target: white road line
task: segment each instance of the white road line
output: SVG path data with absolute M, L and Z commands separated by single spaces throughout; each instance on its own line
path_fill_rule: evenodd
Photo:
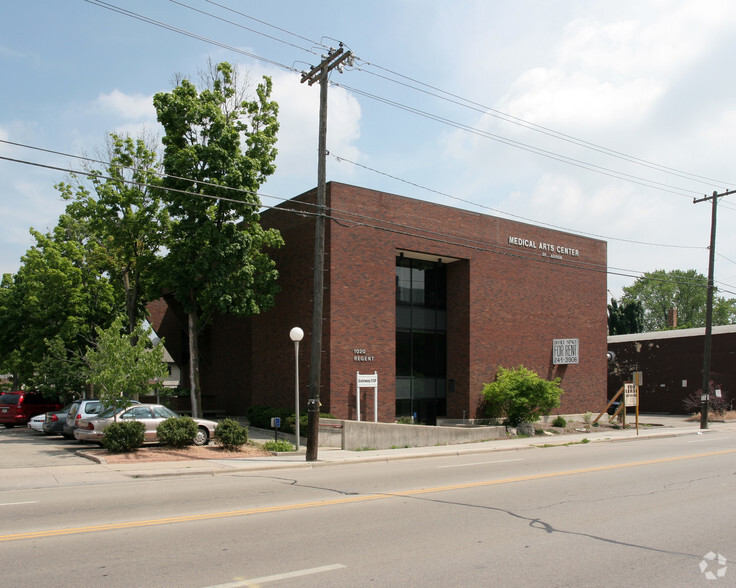
M 480 465 L 509 462 L 522 461 L 525 459 L 521 458 L 517 458 L 515 459 L 497 460 L 495 461 L 479 462 L 464 464 L 456 464 L 452 465 L 438 466 L 438 469 L 446 468 L 459 467 L 464 467 Z
M 229 583 L 210 586 L 206 588 L 237 588 L 251 586 L 288 579 L 296 578 L 308 575 L 341 569 L 347 567 L 341 564 L 332 564 L 329 565 L 283 573 L 244 580 L 237 581 Z
M 3 506 L 10 506 L 28 504 L 34 504 L 38 502 L 39 501 L 27 501 L 23 502 L 5 503 L 0 503 L 0 507 Z

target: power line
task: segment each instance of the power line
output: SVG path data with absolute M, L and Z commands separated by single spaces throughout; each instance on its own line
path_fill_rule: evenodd
M 228 19 L 223 18 L 200 9 L 193 7 L 178 0 L 168 0 L 172 3 L 183 7 L 198 13 L 231 25 L 267 38 L 292 47 L 312 54 L 317 55 L 317 52 L 311 49 L 307 49 L 298 45 L 283 40 L 279 38 L 240 24 Z M 232 10 L 214 2 L 210 3 L 236 13 L 242 16 L 246 16 L 245 14 Z
M 510 139 L 444 118 L 376 95 L 368 92 L 342 85 L 345 89 L 366 97 L 453 127 L 520 149 L 590 171 L 650 188 L 672 193 L 677 195 L 690 197 L 701 192 L 675 186 L 610 169 Z M 89 3 L 166 29 L 181 34 L 263 61 L 295 73 L 296 69 L 263 57 L 168 24 L 110 4 L 101 0 L 84 0 Z M 603 148 L 592 143 L 586 142 L 518 118 L 495 111 L 511 119 L 515 119 L 531 127 L 540 129 L 589 148 L 596 147 L 598 151 L 616 154 L 631 161 L 648 164 L 648 167 L 670 173 L 677 171 L 668 168 Z M 212 4 L 280 30 L 301 38 L 307 39 L 254 18 L 241 12 L 235 11 L 221 4 L 210 2 Z M 175 3 L 237 26 L 241 26 L 236 23 L 190 7 L 178 1 Z M 472 104 L 477 104 L 452 94 L 445 93 Z M 302 47 L 297 47 L 301 50 L 308 51 Z M 695 178 L 702 177 L 686 174 Z M 405 78 L 421 84 L 411 78 Z M 678 174 L 682 177 L 688 176 Z
M 334 154 L 326 152 L 338 162 L 345 162 L 350 164 L 426 191 L 499 214 L 537 225 L 544 226 L 557 230 L 608 240 L 647 246 L 662 247 L 678 249 L 702 249 L 704 247 L 646 242 L 602 235 L 588 232 L 574 230 L 549 223 L 521 216 L 455 196 L 381 171 Z M 107 161 L 92 158 L 44 148 L 7 140 L 0 139 L 0 143 L 2 143 L 56 155 L 73 158 L 92 163 L 97 163 L 108 166 L 123 167 L 134 170 L 139 169 L 131 166 L 120 166 Z M 164 177 L 185 181 L 194 181 L 189 178 L 182 177 L 169 174 L 160 174 Z M 214 187 L 221 189 L 227 187 L 198 180 L 198 184 Z M 245 192 L 254 195 L 259 195 L 258 192 Z M 243 191 L 235 188 L 227 188 L 232 190 Z M 276 197 L 264 196 L 271 198 Z
M 325 216 L 330 220 L 339 223 L 360 226 L 381 231 L 404 235 L 444 244 L 501 255 L 538 263 L 544 263 L 584 271 L 591 271 L 635 279 L 658 279 L 645 276 L 647 272 L 604 266 L 587 262 L 560 261 L 555 259 L 527 254 L 501 244 L 490 243 L 456 235 L 434 232 L 429 229 L 375 218 L 353 212 L 332 208 L 330 214 Z M 296 208 L 287 208 L 282 205 L 272 206 L 235 199 L 199 193 L 132 180 L 115 178 L 94 172 L 66 168 L 3 156 L 0 156 L 0 160 L 4 160 L 51 170 L 122 182 L 127 184 L 199 197 L 236 203 L 251 207 L 256 207 L 303 216 L 316 217 L 319 213 Z M 261 197 L 276 199 L 284 203 L 292 202 L 289 199 L 257 193 Z M 673 280 L 659 279 L 661 281 L 698 284 L 698 280 Z M 231 191 L 255 194 L 251 191 L 217 185 L 218 188 L 226 188 Z M 293 201 L 303 206 L 314 207 L 310 202 Z
M 336 83 L 334 84 L 352 92 L 397 108 L 452 127 L 507 145 L 545 157 L 610 177 L 627 181 L 632 183 L 689 198 L 702 192 L 674 186 L 618 171 L 540 148 L 493 133 L 486 131 L 437 115 L 352 87 Z
M 238 11 L 212 0 L 204 0 L 208 3 L 219 7 L 230 12 L 234 13 L 259 23 L 297 38 L 308 42 L 314 45 L 321 45 L 321 44 L 288 30 L 259 19 L 245 13 Z M 324 45 L 322 45 L 323 48 L 328 48 Z
M 426 83 L 396 71 L 360 58 L 355 59 L 367 67 L 377 69 L 407 82 L 400 81 L 387 75 L 377 73 L 356 65 L 353 69 L 410 89 L 486 115 L 494 117 L 500 120 L 526 128 L 542 134 L 616 158 L 688 180 L 709 182 L 715 184 L 727 184 L 736 182 L 725 182 L 704 176 L 669 167 L 661 164 L 627 154 L 553 129 L 504 112 Z M 205 0 L 206 2 L 243 17 L 313 44 L 318 43 L 303 36 L 212 0 Z M 258 34 L 269 36 L 257 31 L 253 31 Z M 178 4 L 177 0 L 170 0 Z
M 577 230 L 573 231 L 567 228 L 507 212 L 446 193 L 381 171 L 337 155 L 327 153 L 340 162 L 346 162 L 366 170 L 415 187 L 445 197 L 467 204 L 527 222 L 569 232 L 574 232 L 579 234 L 613 241 L 617 241 L 641 245 L 672 248 L 691 249 L 703 249 L 703 246 L 693 246 L 665 244 L 639 241 L 601 235 Z
M 734 182 L 723 182 L 718 180 L 669 167 L 602 146 L 555 130 L 500 111 L 449 92 L 372 63 L 364 61 L 364 63 L 420 85 L 431 90 L 424 90 L 415 86 L 357 67 L 355 69 L 405 87 L 448 102 L 515 125 L 532 130 L 551 137 L 635 164 L 690 180 L 709 182 L 715 184 L 728 184 Z
M 100 0 L 84 0 L 85 2 L 129 17 L 185 36 L 229 50 L 234 52 L 275 66 L 296 73 L 301 73 L 294 68 L 268 58 L 238 48 L 192 32 L 134 12 L 116 6 Z

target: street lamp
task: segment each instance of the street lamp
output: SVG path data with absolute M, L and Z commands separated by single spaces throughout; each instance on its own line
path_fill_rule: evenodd
M 300 414 L 299 391 L 299 363 L 298 359 L 299 351 L 299 342 L 303 339 L 304 333 L 302 329 L 298 327 L 293 327 L 290 332 L 290 339 L 294 342 L 295 350 L 295 424 L 296 446 L 296 450 L 300 451 Z

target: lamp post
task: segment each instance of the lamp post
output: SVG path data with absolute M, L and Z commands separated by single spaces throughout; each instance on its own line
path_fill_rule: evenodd
M 304 333 L 302 329 L 298 327 L 293 327 L 290 332 L 290 339 L 294 342 L 295 350 L 295 424 L 296 446 L 296 450 L 300 451 L 300 422 L 299 383 L 299 363 L 298 359 L 299 351 L 299 342 L 303 339 Z

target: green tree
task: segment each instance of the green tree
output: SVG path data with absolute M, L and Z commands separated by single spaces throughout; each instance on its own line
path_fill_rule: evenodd
M 619 302 L 615 299 L 611 299 L 611 303 L 608 307 L 608 335 L 615 335 L 643 332 L 643 310 L 639 302 Z
M 669 271 L 659 270 L 646 273 L 631 286 L 623 288 L 622 304 L 638 302 L 644 311 L 644 330 L 649 331 L 664 330 L 668 328 L 668 311 L 672 308 L 677 308 L 678 328 L 704 327 L 705 321 L 707 294 L 707 278 L 695 270 L 678 270 Z M 736 300 L 728 300 L 715 294 L 717 288 L 714 293 L 713 325 L 731 324 L 736 318 Z
M 18 389 L 20 385 L 19 374 L 20 357 L 17 349 L 18 337 L 22 330 L 22 315 L 14 289 L 14 274 L 4 273 L 0 282 L 0 373 L 10 375 L 10 389 Z
M 94 244 L 88 239 L 88 226 L 84 223 L 64 213 L 52 233 L 44 234 L 31 229 L 36 242 L 21 259 L 22 263 L 17 275 L 4 277 L 0 313 L 0 356 L 5 364 L 16 377 L 16 383 L 42 387 L 60 394 L 68 391 L 73 382 L 84 383 L 81 360 L 89 342 L 93 340 L 95 327 L 109 325 L 115 313 L 116 302 L 113 289 L 106 277 L 101 275 L 94 261 Z
M 543 415 L 549 415 L 553 409 L 560 405 L 560 400 L 563 390 L 560 385 L 560 377 L 550 381 L 542 379 L 533 371 L 521 366 L 514 369 L 507 369 L 499 366 L 495 381 L 484 385 L 482 392 L 482 399 L 487 416 L 494 418 L 505 417 L 509 425 L 516 426 L 523 422 L 533 422 Z
M 89 370 L 89 380 L 98 396 L 107 405 L 119 405 L 155 389 L 168 373 L 167 367 L 163 360 L 163 343 L 153 346 L 150 336 L 151 330 L 138 325 L 131 334 L 124 329 L 122 316 L 118 316 L 107 329 L 97 329 L 95 345 L 85 354 Z
M 278 105 L 270 100 L 271 80 L 267 77 L 258 85 L 255 100 L 243 101 L 232 66 L 225 62 L 211 68 L 207 87 L 200 92 L 189 80 L 183 78 L 171 92 L 155 94 L 154 101 L 158 119 L 164 128 L 164 196 L 172 222 L 167 256 L 162 273 L 163 285 L 170 289 L 188 317 L 189 376 L 193 417 L 201 414 L 201 394 L 199 382 L 199 336 L 214 314 L 250 315 L 273 305 L 276 288 L 277 271 L 266 249 L 282 245 L 280 233 L 260 227 L 258 211 L 261 204 L 256 191 L 275 168 Z
M 90 236 L 97 246 L 96 253 L 101 270 L 107 274 L 125 302 L 128 332 L 132 333 L 146 315 L 145 304 L 160 294 L 155 285 L 156 269 L 161 260 L 159 255 L 168 231 L 168 214 L 161 201 L 159 192 L 153 188 L 160 183 L 160 164 L 153 148 L 148 147 L 145 139 L 113 134 L 108 135 L 107 158 L 110 162 L 104 172 L 91 169 L 89 179 L 92 186 L 90 191 L 88 182 L 60 183 L 57 188 L 65 199 L 73 201 L 67 207 L 68 214 L 87 223 Z

